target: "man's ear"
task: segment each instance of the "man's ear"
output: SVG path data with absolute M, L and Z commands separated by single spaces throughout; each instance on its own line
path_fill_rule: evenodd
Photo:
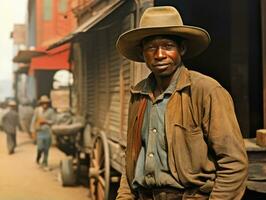
M 180 46 L 180 53 L 182 57 L 186 52 L 187 50 L 187 47 L 185 41 L 183 41 L 181 42 L 179 48 Z

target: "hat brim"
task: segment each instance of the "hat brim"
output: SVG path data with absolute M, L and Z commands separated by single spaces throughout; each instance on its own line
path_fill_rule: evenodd
M 191 26 L 173 26 L 169 27 L 158 27 L 138 28 L 128 31 L 121 35 L 118 39 L 116 45 L 118 50 L 122 55 L 131 60 L 138 62 L 144 62 L 144 59 L 142 53 L 141 41 L 145 38 L 150 36 L 161 35 L 175 35 L 184 38 L 187 49 L 185 54 L 183 55 L 183 59 L 188 59 L 196 56 L 203 52 L 209 45 L 211 40 L 209 35 L 207 31 L 203 29 L 197 27 Z

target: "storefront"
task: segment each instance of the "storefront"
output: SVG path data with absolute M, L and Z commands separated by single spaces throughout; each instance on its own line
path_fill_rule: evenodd
M 70 69 L 69 58 L 70 48 L 70 44 L 68 43 L 48 51 L 46 51 L 45 55 L 40 56 L 32 58 L 31 61 L 28 73 L 30 77 L 34 77 L 34 80 L 33 80 L 35 88 L 32 90 L 36 92 L 36 99 L 37 99 L 42 95 L 46 95 L 50 96 L 50 93 L 53 88 L 53 84 L 54 74 L 59 70 L 68 70 Z

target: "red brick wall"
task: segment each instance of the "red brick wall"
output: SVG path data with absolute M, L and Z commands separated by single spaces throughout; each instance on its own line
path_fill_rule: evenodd
M 70 7 L 71 5 L 72 0 L 66 0 L 68 1 L 67 10 L 65 13 L 60 13 L 59 10 L 59 1 L 61 0 L 52 0 L 52 16 L 51 20 L 44 20 L 44 15 L 43 10 L 44 4 L 44 0 L 36 0 L 36 26 L 37 40 L 36 45 L 37 43 L 37 48 L 45 48 L 63 38 L 66 36 L 76 28 L 76 19 L 73 14 Z

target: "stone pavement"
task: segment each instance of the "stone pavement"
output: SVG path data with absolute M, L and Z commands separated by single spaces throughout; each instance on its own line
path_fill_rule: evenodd
M 17 141 L 18 145 L 13 155 L 8 155 L 6 145 L 6 137 L 4 133 L 0 131 L 0 200 L 71 200 L 75 199 L 82 200 L 89 200 L 88 195 L 88 189 L 83 186 L 67 187 L 62 187 L 58 177 L 60 160 L 66 157 L 64 153 L 63 153 L 55 147 L 51 147 L 49 158 L 49 166 L 51 167 L 51 171 L 46 171 L 41 168 L 35 163 L 36 151 L 36 145 L 34 145 L 27 134 L 21 132 L 17 134 Z

